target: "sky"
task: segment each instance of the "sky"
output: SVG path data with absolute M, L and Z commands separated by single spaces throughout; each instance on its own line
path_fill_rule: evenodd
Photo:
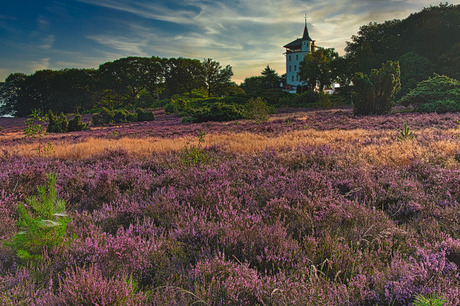
M 358 32 L 360 26 L 373 22 L 404 18 L 431 5 L 438 5 L 440 0 L 237 0 L 64 0 L 58 1 L 28 0 L 2 1 L 0 5 L 0 81 L 4 80 L 10 73 L 19 72 L 30 74 L 43 69 L 84 68 L 96 68 L 103 63 L 130 56 L 182 57 L 200 59 L 211 58 L 224 66 L 231 65 L 234 73 L 232 80 L 239 84 L 247 77 L 259 75 L 268 64 L 280 74 L 285 73 L 284 45 L 302 36 L 306 13 L 310 36 L 320 47 L 333 48 L 342 56 L 347 42 Z M 450 4 L 459 4 L 460 1 L 451 1 Z

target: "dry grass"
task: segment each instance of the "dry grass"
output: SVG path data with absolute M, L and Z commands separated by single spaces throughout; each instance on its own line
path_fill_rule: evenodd
M 428 162 L 435 160 L 453 160 L 453 156 L 460 151 L 460 142 L 455 139 L 429 142 L 429 145 L 423 145 L 416 140 L 404 141 L 397 141 L 395 131 L 372 131 L 357 129 L 348 131 L 342 130 L 318 131 L 313 130 L 295 131 L 279 136 L 267 136 L 247 132 L 232 134 L 208 134 L 205 138 L 205 146 L 219 145 L 225 152 L 231 153 L 252 154 L 268 149 L 272 149 L 281 153 L 287 149 L 302 146 L 315 147 L 323 145 L 327 145 L 341 154 L 344 160 L 359 163 L 394 166 L 408 164 L 414 156 L 422 158 Z M 55 150 L 47 155 L 63 159 L 81 159 L 108 150 L 122 148 L 131 154 L 141 157 L 150 157 L 154 152 L 161 153 L 180 151 L 188 143 L 198 145 L 197 138 L 188 137 L 173 139 L 149 138 L 140 139 L 134 138 L 123 138 L 115 140 L 89 138 L 75 144 L 70 144 L 65 142 L 52 144 Z M 17 144 L 19 145 L 3 148 L 10 153 L 25 156 L 36 156 L 37 152 L 33 150 L 38 144 Z M 378 142 L 377 144 L 363 145 L 368 138 Z M 454 135 L 455 129 L 442 131 L 450 135 Z M 430 133 L 430 129 L 417 131 L 417 134 Z

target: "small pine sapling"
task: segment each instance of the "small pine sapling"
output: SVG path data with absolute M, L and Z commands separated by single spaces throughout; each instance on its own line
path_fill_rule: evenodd
M 47 115 L 41 116 L 41 113 L 35 109 L 30 116 L 31 117 L 24 122 L 27 126 L 24 130 L 24 134 L 27 139 L 27 137 L 34 138 L 38 138 L 39 142 L 38 147 L 34 149 L 37 151 L 39 156 L 43 153 L 51 152 L 54 149 L 49 141 L 46 145 L 42 143 L 42 139 L 47 133 L 44 127 L 39 122 L 44 122 L 48 119 Z M 35 122 L 36 121 L 39 123 L 35 124 Z
M 416 296 L 413 305 L 416 306 L 443 306 L 447 301 L 442 298 L 437 296 L 435 291 L 433 293 L 431 296 L 425 297 L 421 295 Z
M 197 165 L 201 164 L 207 160 L 208 160 L 209 157 L 207 153 L 201 149 L 204 142 L 204 138 L 206 134 L 205 132 L 201 131 L 199 135 L 198 136 L 198 141 L 199 141 L 198 145 L 190 145 L 190 147 L 188 147 L 189 143 L 187 142 L 185 146 L 183 148 L 183 152 L 185 156 L 184 160 L 182 161 L 186 164 L 197 164 Z
M 404 123 L 404 130 L 398 130 L 400 134 L 397 139 L 401 141 L 414 139 L 415 135 L 413 135 L 413 133 L 407 125 L 407 123 Z
M 37 187 L 38 193 L 38 199 L 34 197 L 27 198 L 27 206 L 23 203 L 19 204 L 18 209 L 19 218 L 17 224 L 20 231 L 13 238 L 12 242 L 6 243 L 16 251 L 18 256 L 27 262 L 37 263 L 42 257 L 44 248 L 49 248 L 62 243 L 70 219 L 65 212 L 65 202 L 61 199 L 57 199 L 55 184 L 56 180 L 56 175 L 48 175 L 48 188 L 41 186 Z

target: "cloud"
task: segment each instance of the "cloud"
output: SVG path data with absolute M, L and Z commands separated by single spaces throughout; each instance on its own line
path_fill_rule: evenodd
M 50 69 L 50 66 L 49 61 L 52 59 L 50 58 L 42 58 L 41 60 L 37 61 L 31 61 L 30 64 L 30 70 L 33 71 L 41 70 Z
M 54 35 L 50 35 L 42 39 L 42 44 L 38 47 L 45 49 L 51 49 L 55 40 L 55 36 Z
M 142 50 L 146 45 L 146 41 L 138 38 L 134 38 L 122 36 L 114 36 L 107 34 L 102 35 L 89 35 L 84 37 L 95 41 L 103 45 L 122 51 L 123 54 L 134 56 L 146 56 L 149 55 Z

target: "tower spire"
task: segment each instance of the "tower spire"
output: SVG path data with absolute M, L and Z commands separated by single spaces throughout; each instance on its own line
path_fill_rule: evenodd
M 306 40 L 313 41 L 309 35 L 308 29 L 307 26 L 307 14 L 305 14 L 305 25 L 303 34 L 302 39 L 302 40 Z

